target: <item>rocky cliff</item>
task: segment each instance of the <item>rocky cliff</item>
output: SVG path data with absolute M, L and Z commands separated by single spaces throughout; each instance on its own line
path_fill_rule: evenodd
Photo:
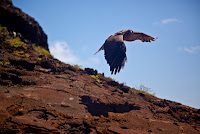
M 20 33 L 23 38 L 27 39 L 33 43 L 36 43 L 36 45 L 40 46 L 48 50 L 47 37 L 47 36 L 42 29 L 38 23 L 33 18 L 29 16 L 25 13 L 21 11 L 21 9 L 15 7 L 10 0 L 1 0 L 0 3 L 0 24 L 7 27 L 9 31 Z
M 77 66 L 73 66 L 64 63 L 52 57 L 48 50 L 47 37 L 37 22 L 31 17 L 24 13 L 19 9 L 13 6 L 11 2 L 4 0 L 0 2 L 0 18 L 5 18 L 0 20 L 1 25 L 0 28 L 0 133 L 67 133 L 114 134 L 137 134 L 154 133 L 173 134 L 181 133 L 196 134 L 200 133 L 200 110 L 183 105 L 169 100 L 161 99 L 149 94 L 129 87 L 104 76 L 95 70 L 88 68 L 83 70 Z

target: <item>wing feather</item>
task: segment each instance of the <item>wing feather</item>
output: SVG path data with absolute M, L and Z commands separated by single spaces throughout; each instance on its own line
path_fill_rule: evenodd
M 155 40 L 155 38 L 148 35 L 144 33 L 140 32 L 135 32 L 134 30 L 134 32 L 126 34 L 125 33 L 123 39 L 126 41 L 130 41 L 141 40 L 143 42 L 150 42 Z
M 126 59 L 127 61 L 126 52 L 126 48 L 124 42 L 119 40 L 109 40 L 104 43 L 104 52 L 105 58 L 110 67 L 111 74 L 115 74 L 120 72 L 121 68 L 123 68 L 125 64 Z

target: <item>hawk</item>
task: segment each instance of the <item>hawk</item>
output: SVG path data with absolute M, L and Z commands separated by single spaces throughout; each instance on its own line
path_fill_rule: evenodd
M 111 74 L 115 74 L 120 72 L 121 68 L 124 68 L 125 62 L 127 62 L 126 49 L 126 47 L 124 41 L 131 41 L 140 40 L 143 42 L 150 42 L 155 40 L 155 38 L 148 35 L 144 33 L 140 32 L 136 32 L 130 29 L 128 30 L 123 30 L 116 33 L 107 38 L 105 42 L 101 47 L 95 54 L 102 50 L 104 50 L 104 55 L 106 60 L 110 67 Z M 157 36 L 156 40 L 158 38 Z

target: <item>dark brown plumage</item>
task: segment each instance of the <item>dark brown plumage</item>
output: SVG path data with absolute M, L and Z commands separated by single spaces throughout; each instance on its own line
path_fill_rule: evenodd
M 112 35 L 108 38 L 102 46 L 95 54 L 102 50 L 104 50 L 104 55 L 106 60 L 110 67 L 111 74 L 115 74 L 120 72 L 121 68 L 124 68 L 125 62 L 127 62 L 126 49 L 126 45 L 125 47 L 124 41 L 131 41 L 140 40 L 143 42 L 150 42 L 155 40 L 156 39 L 148 35 L 141 32 L 136 32 L 129 29 L 130 30 L 123 30 Z

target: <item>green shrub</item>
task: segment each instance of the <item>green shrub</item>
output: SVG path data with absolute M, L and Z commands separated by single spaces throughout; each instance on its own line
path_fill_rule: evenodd
M 0 61 L 0 65 L 4 66 L 8 64 L 10 64 L 10 62 L 2 61 Z
M 7 31 L 7 27 L 2 27 L 0 24 L 0 34 L 7 35 L 10 33 Z
M 59 67 L 61 65 L 58 63 L 56 63 L 56 66 Z
M 139 87 L 138 91 L 145 94 L 151 95 L 155 95 L 155 93 L 153 93 L 153 90 L 150 90 L 152 89 L 145 86 L 144 86 L 142 83 Z
M 93 78 L 102 86 L 103 84 L 98 75 L 89 75 Z
M 77 69 L 82 69 L 82 66 L 77 64 L 73 65 L 72 66 Z
M 28 44 L 25 43 L 21 41 L 19 37 L 15 37 L 14 39 L 5 39 L 4 43 L 11 45 L 13 47 L 17 47 L 15 48 L 20 47 L 21 47 L 25 49 L 27 49 Z
M 142 84 L 138 87 L 140 88 L 134 89 L 136 88 L 130 88 L 131 91 L 135 94 L 143 93 L 144 94 L 149 95 L 153 95 L 154 97 L 155 93 L 154 94 L 153 90 L 150 90 L 152 89 L 145 86 Z
M 43 59 L 41 58 L 36 58 L 40 61 Z
M 11 54 L 21 57 L 25 58 L 23 57 L 29 57 L 29 54 L 22 51 L 15 51 Z
M 0 32 L 7 31 L 7 27 L 2 27 L 0 24 Z
M 33 49 L 39 53 L 41 55 L 49 56 L 50 54 L 51 53 L 47 50 L 39 46 L 37 46 L 34 44 L 32 44 Z
M 106 77 L 109 79 L 113 81 L 115 81 L 115 79 L 110 77 Z

